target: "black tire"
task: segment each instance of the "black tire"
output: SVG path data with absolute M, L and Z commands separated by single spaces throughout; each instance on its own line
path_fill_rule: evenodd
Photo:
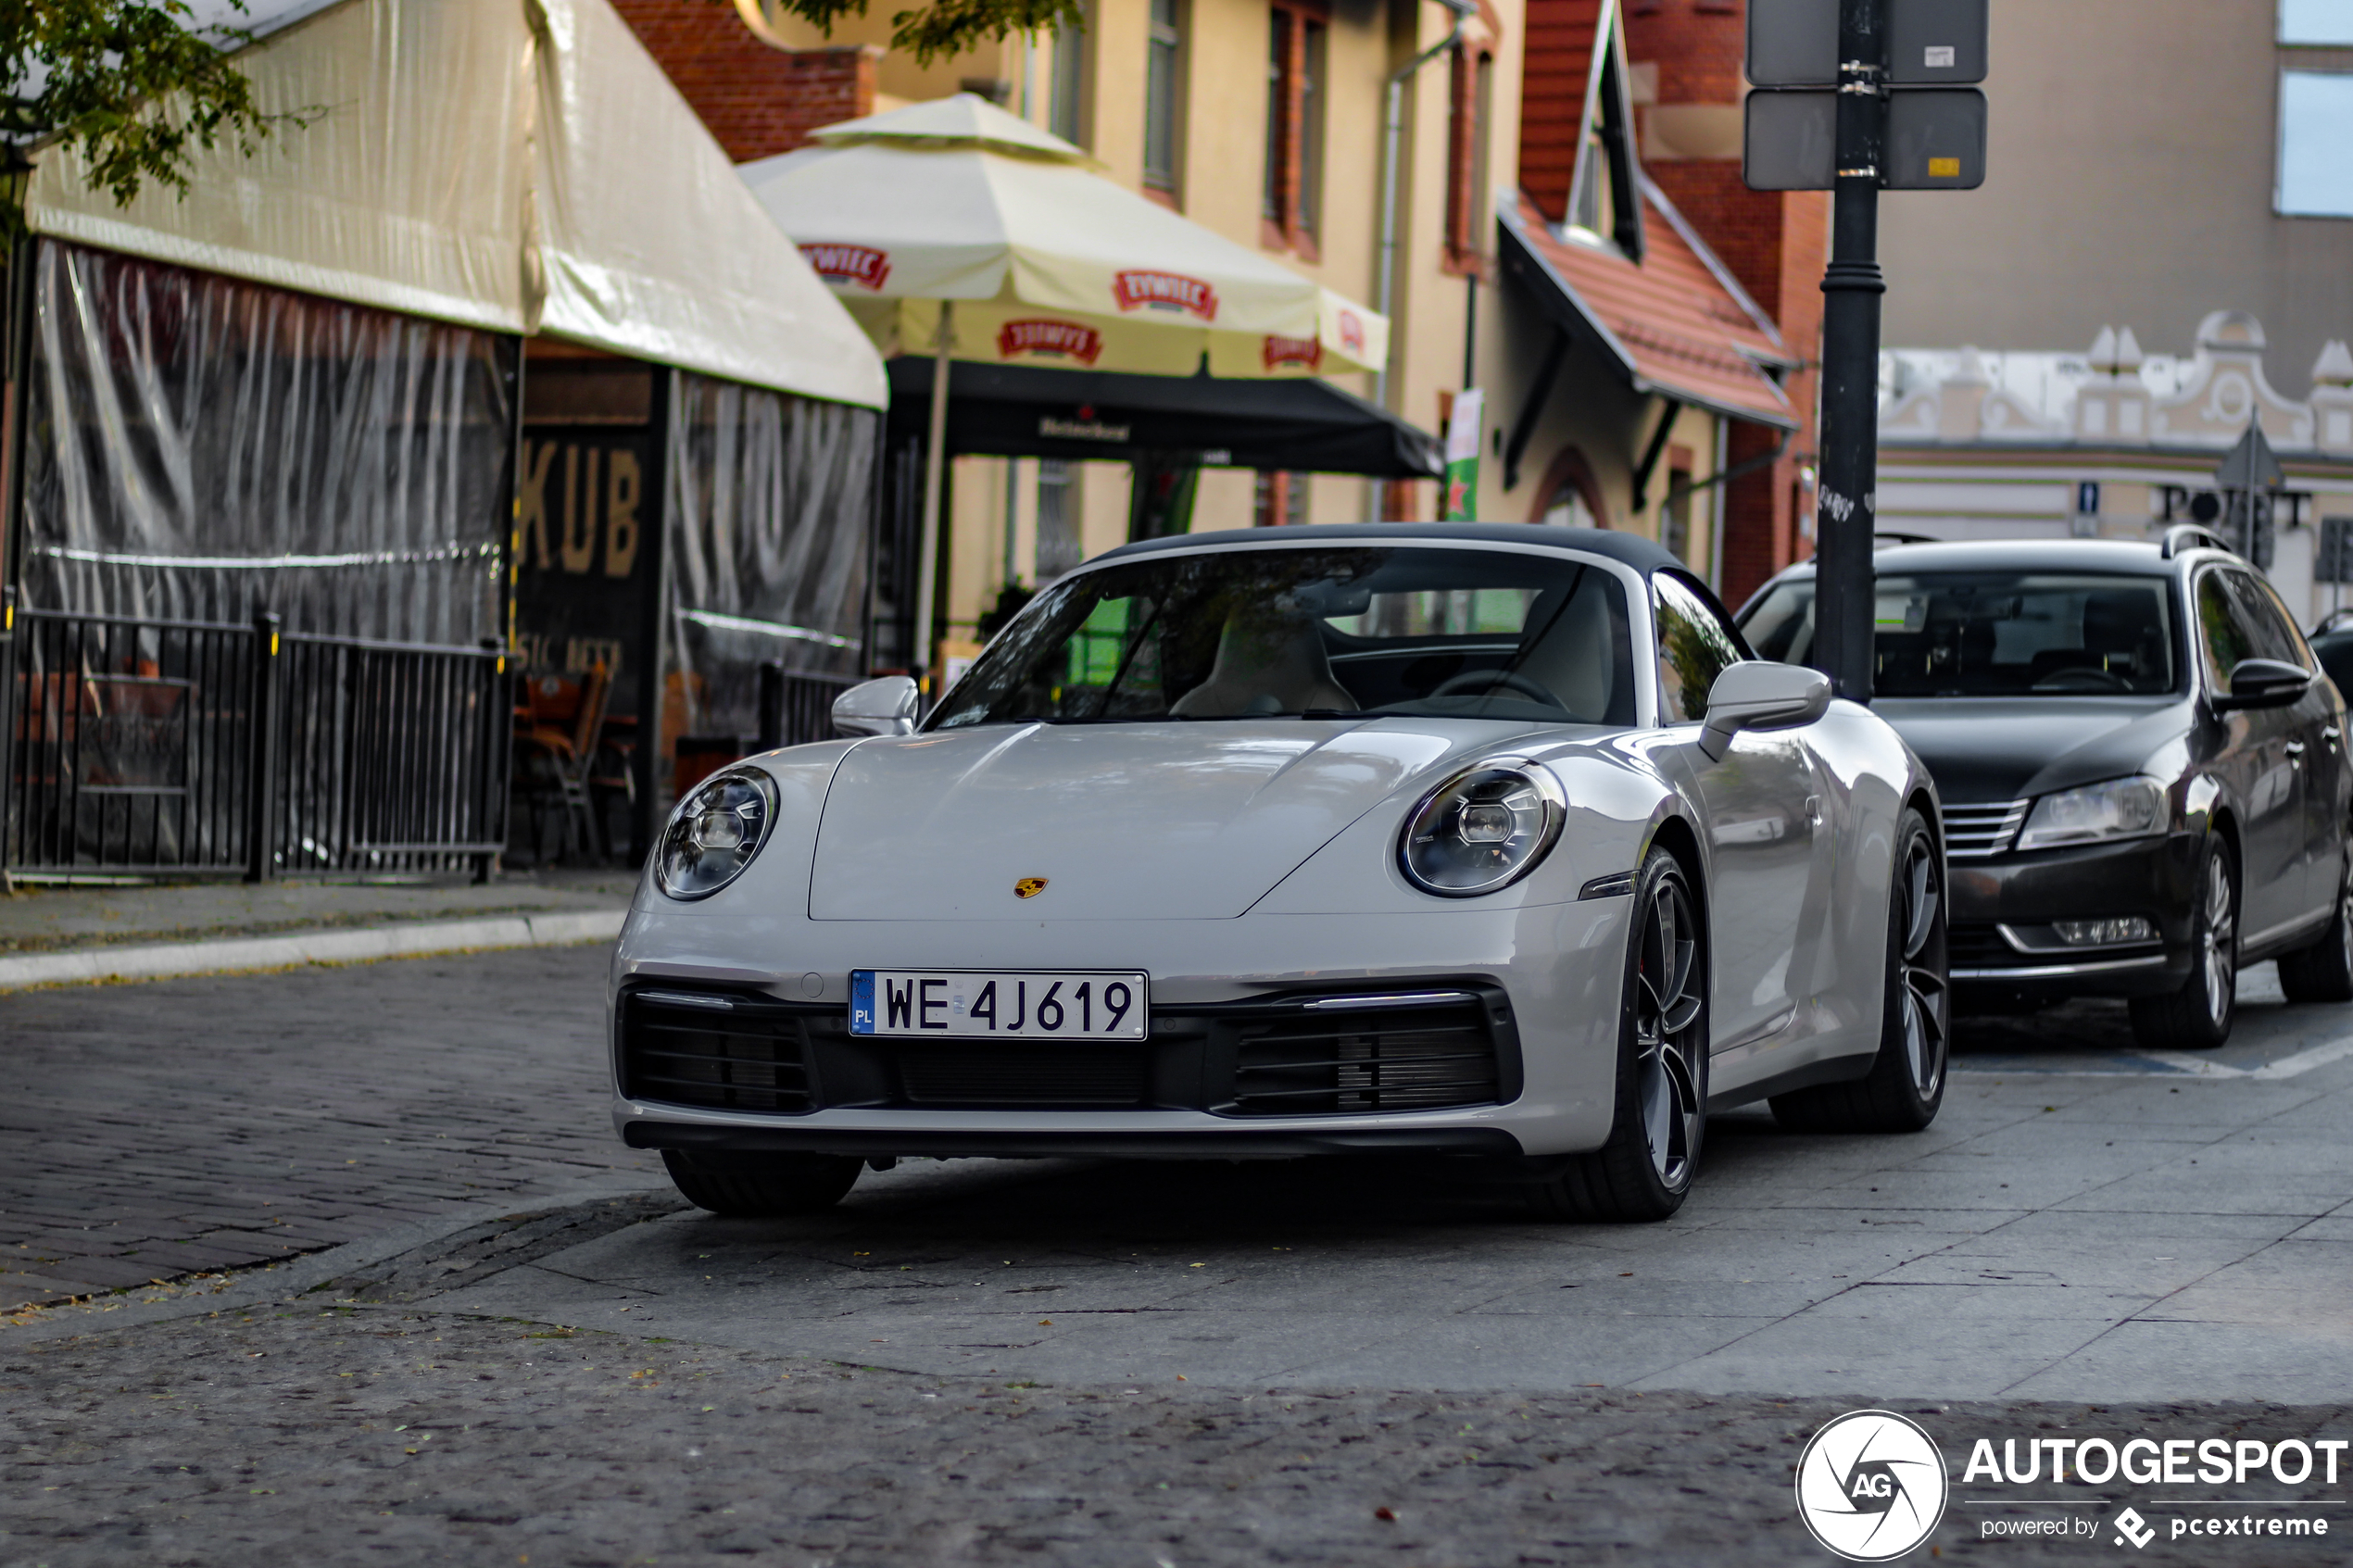
M 1698 1167 L 1705 1124 L 1708 1038 L 1706 985 L 1710 968 L 1706 932 L 1683 869 L 1670 852 L 1654 848 L 1635 880 L 1622 1003 L 1613 1126 L 1606 1143 L 1590 1154 L 1529 1161 L 1531 1208 L 1543 1218 L 1604 1223 L 1651 1222 L 1666 1219 L 1680 1208 Z
M 1868 1074 L 1858 1080 L 1811 1086 L 1769 1098 L 1776 1120 L 1786 1130 L 1813 1133 L 1906 1133 L 1925 1130 L 1939 1113 L 1948 1066 L 1951 1011 L 1944 857 L 1920 813 L 1907 808 L 1899 820 L 1890 909 L 1881 1042 Z
M 2298 1003 L 2341 1003 L 2353 999 L 2353 879 L 2341 876 L 2333 920 L 2312 946 L 2281 956 L 2277 965 L 2283 990 L 2288 1001 Z
M 675 1187 L 691 1204 L 718 1214 L 738 1217 L 775 1217 L 820 1212 L 837 1204 L 856 1182 L 864 1162 L 856 1158 L 811 1154 L 742 1155 L 663 1150 L 663 1162 Z
M 2180 990 L 2169 995 L 2132 999 L 2129 1011 L 2136 1042 L 2145 1048 L 2205 1049 L 2221 1046 L 2228 1039 L 2234 1018 L 2238 960 L 2236 897 L 2239 887 L 2235 858 L 2227 840 L 2212 834 L 2200 867 L 2192 928 L 2193 971 Z

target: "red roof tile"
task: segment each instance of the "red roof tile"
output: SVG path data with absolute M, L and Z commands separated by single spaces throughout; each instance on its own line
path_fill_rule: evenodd
M 1793 363 L 1780 337 L 1656 189 L 1644 181 L 1644 195 L 1650 210 L 1643 260 L 1637 265 L 1606 240 L 1560 237 L 1533 201 L 1524 195 L 1503 214 L 1504 226 L 1536 262 L 1530 287 L 1551 286 L 1595 334 L 1636 385 L 1739 418 L 1792 430 L 1799 422 L 1787 399 L 1760 366 Z

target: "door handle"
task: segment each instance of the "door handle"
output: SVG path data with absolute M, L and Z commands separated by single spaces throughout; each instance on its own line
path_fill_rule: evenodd
M 1821 804 L 1821 797 L 1818 795 L 1809 795 L 1806 801 L 1806 814 L 1809 826 L 1816 828 L 1821 827 L 1823 818 Z
M 2323 728 L 2321 732 L 2322 738 L 2333 746 L 2341 739 L 2342 732 L 2339 726 L 2332 724 Z
M 2300 758 L 2304 755 L 2306 748 L 2305 743 L 2300 740 L 2290 740 L 2284 746 L 2285 754 L 2292 759 Z

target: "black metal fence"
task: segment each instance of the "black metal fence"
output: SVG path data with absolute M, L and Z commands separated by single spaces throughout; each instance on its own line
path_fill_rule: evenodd
M 754 749 L 762 751 L 833 738 L 832 704 L 841 694 L 859 683 L 863 677 L 789 671 L 782 663 L 769 663 L 760 666 L 758 696 L 759 733 Z
M 273 615 L 245 625 L 166 621 L 36 610 L 17 612 L 0 643 L 0 867 L 31 879 L 166 873 L 266 878 L 308 874 L 487 873 L 505 839 L 511 699 L 499 649 L 396 644 L 282 632 Z

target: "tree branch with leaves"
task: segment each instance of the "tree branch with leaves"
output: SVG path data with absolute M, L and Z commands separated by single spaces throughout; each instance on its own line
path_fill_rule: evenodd
M 13 164 L 34 144 L 52 142 L 73 146 L 86 162 L 88 182 L 126 205 L 150 182 L 186 193 L 191 150 L 229 143 L 247 157 L 278 128 L 308 122 L 305 112 L 267 113 L 255 102 L 250 82 L 231 56 L 250 36 L 233 26 L 204 25 L 185 0 L 9 0 L 0 4 L 0 132 Z M 0 239 L 14 239 L 25 231 L 21 201 L 10 187 L 0 184 Z M 242 15 L 242 0 L 227 0 Z
M 893 12 L 890 47 L 912 53 L 919 64 L 928 65 L 934 58 L 966 52 L 984 41 L 999 41 L 1013 33 L 1054 32 L 1080 28 L 1086 19 L 1082 0 L 937 0 L 927 6 Z M 829 35 L 834 25 L 846 17 L 867 15 L 870 0 L 747 0 L 770 19 L 789 16 L 812 23 Z

